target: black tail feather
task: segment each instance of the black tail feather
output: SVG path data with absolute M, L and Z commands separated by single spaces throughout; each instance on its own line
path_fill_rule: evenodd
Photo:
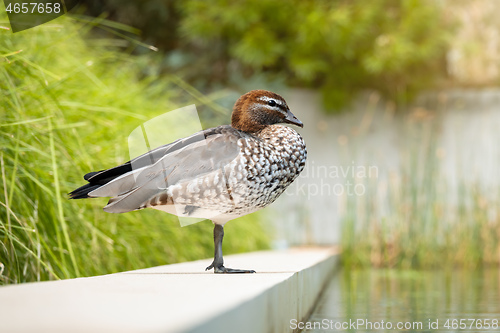
M 81 199 L 90 198 L 87 194 L 94 190 L 120 176 L 125 173 L 132 171 L 132 168 L 130 162 L 124 164 L 110 169 L 87 173 L 84 177 L 85 180 L 89 182 L 89 183 L 80 187 L 73 191 L 68 194 L 70 199 Z
M 99 173 L 105 170 L 100 170 L 102 171 L 92 172 L 88 173 L 84 175 L 84 179 L 88 181 L 89 181 L 90 178 Z
M 132 171 L 132 166 L 130 161 L 123 164 L 113 168 L 96 172 L 91 172 L 85 175 L 84 179 L 92 183 L 103 185 L 116 178 L 128 172 Z
M 70 199 L 80 199 L 89 198 L 88 193 L 100 187 L 102 185 L 94 184 L 89 184 L 91 183 L 84 185 L 69 193 L 69 194 Z

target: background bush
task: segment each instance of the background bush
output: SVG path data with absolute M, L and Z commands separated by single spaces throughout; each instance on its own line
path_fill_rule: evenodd
M 402 105 L 420 89 L 429 87 L 437 79 L 445 75 L 444 56 L 450 33 L 450 28 L 442 17 L 441 3 L 427 0 L 375 0 L 371 1 L 355 0 L 256 0 L 240 1 L 212 0 L 156 0 L 145 2 L 129 0 L 83 0 L 92 15 L 100 15 L 106 11 L 112 19 L 129 24 L 142 30 L 145 38 L 166 52 L 166 68 L 182 72 L 187 80 L 201 88 L 225 86 L 238 87 L 253 76 L 265 76 L 266 80 L 284 82 L 289 86 L 321 88 L 327 109 L 335 110 L 347 103 L 358 91 L 365 89 L 375 89 Z

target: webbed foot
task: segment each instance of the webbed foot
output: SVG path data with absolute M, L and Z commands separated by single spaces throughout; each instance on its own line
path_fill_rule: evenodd
M 229 273 L 227 274 L 236 273 L 257 273 L 253 270 L 247 270 L 237 269 L 227 268 L 222 265 L 215 266 L 213 262 L 212 264 L 205 269 L 207 271 L 212 269 L 213 268 L 214 269 L 214 273 Z

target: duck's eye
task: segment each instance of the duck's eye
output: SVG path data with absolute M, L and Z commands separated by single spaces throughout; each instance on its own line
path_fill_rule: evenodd
M 277 105 L 276 101 L 271 99 L 271 100 L 268 101 L 268 105 L 272 107 L 276 106 Z

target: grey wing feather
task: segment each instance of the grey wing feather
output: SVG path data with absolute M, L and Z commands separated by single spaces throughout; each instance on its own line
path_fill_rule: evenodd
M 153 164 L 128 173 L 89 193 L 90 196 L 116 196 L 105 208 L 106 212 L 119 213 L 135 210 L 140 208 L 153 197 L 159 193 L 163 192 L 170 186 L 186 180 L 190 180 L 221 169 L 232 161 L 238 156 L 240 149 L 237 142 L 241 137 L 237 135 L 225 133 L 212 135 L 203 140 L 186 145 L 180 149 L 171 152 L 167 150 L 166 154 Z

